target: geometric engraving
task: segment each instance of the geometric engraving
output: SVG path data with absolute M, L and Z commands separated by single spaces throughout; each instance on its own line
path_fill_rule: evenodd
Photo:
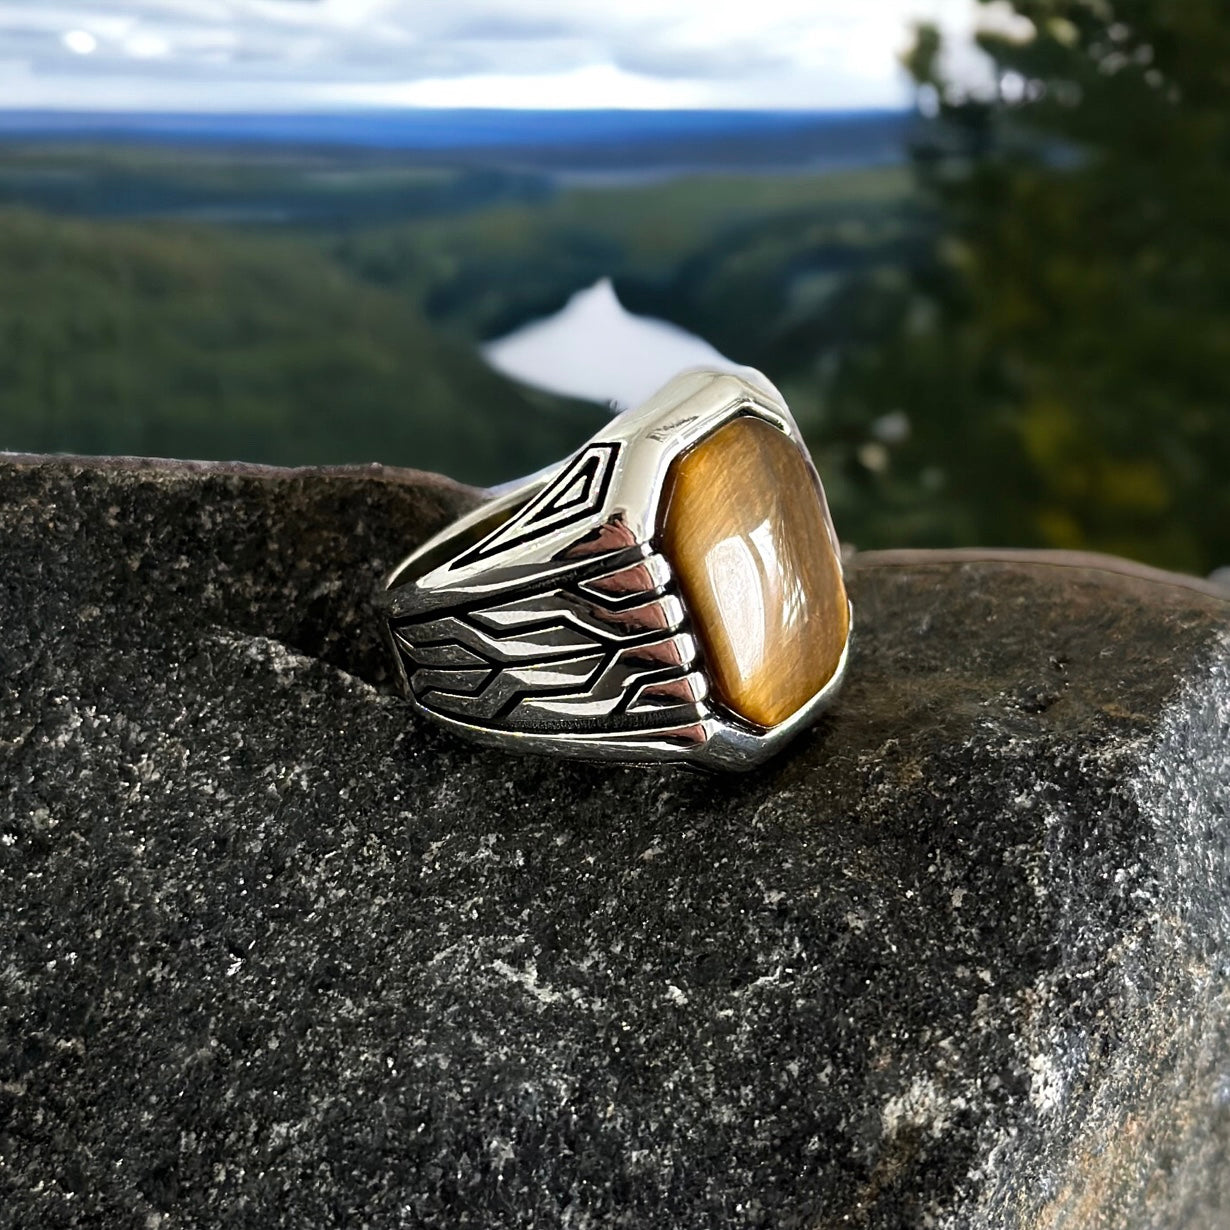
M 519 582 L 430 616 L 393 619 L 394 636 L 414 698 L 425 709 L 475 725 L 548 734 L 559 738 L 646 734 L 687 729 L 690 742 L 701 738 L 707 682 L 699 667 L 699 645 L 686 627 L 686 613 L 665 558 L 638 547 L 580 560 L 573 574 Z M 534 509 L 537 525 L 559 526 L 561 516 L 593 499 L 601 481 L 597 459 L 552 485 L 549 499 Z M 503 544 L 489 543 L 488 550 L 503 550 Z
M 590 444 L 581 451 L 554 480 L 511 518 L 469 550 L 452 561 L 447 567 L 456 569 L 525 544 L 564 527 L 590 518 L 600 510 L 606 499 L 620 446 L 616 443 Z
M 651 556 L 632 565 L 580 582 L 578 586 L 582 593 L 600 599 L 617 599 L 632 594 L 648 592 L 665 587 L 670 579 L 670 570 L 661 556 Z

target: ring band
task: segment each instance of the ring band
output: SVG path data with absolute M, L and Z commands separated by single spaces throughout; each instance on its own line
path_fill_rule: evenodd
M 695 370 L 677 377 L 647 403 L 618 417 L 563 464 L 475 510 L 420 547 L 388 577 L 380 598 L 404 689 L 420 713 L 466 736 L 506 749 L 625 761 L 679 761 L 714 769 L 749 769 L 765 760 L 814 720 L 835 695 L 846 669 L 851 621 L 838 544 L 821 484 L 783 398 L 764 379 Z

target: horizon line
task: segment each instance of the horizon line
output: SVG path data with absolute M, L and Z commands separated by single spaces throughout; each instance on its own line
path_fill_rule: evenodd
M 910 114 L 916 109 L 909 104 L 843 107 L 815 106 L 811 107 L 708 106 L 666 107 L 618 106 L 537 107 L 508 107 L 420 104 L 397 106 L 376 106 L 365 104 L 269 108 L 255 107 L 216 107 L 184 108 L 63 105 L 17 106 L 0 102 L 0 116 L 81 116 L 99 119 L 115 116 L 158 116 L 182 118 L 220 118 L 224 117 L 277 118 L 433 114 L 503 115 L 514 114 L 553 116 L 574 114 L 639 115 L 709 115 L 724 114 L 780 116 L 853 116 L 877 114 L 890 115 Z

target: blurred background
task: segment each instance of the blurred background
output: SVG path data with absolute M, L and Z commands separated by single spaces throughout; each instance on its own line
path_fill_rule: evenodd
M 762 369 L 785 393 L 809 439 L 844 538 L 860 546 L 1010 545 L 1100 549 L 1204 575 L 1230 563 L 1230 31 L 1223 0 L 621 0 L 132 0 L 0 0 L 0 449 L 244 459 L 281 464 L 377 462 L 439 470 L 480 485 L 509 480 L 555 460 L 678 367 L 723 358 Z

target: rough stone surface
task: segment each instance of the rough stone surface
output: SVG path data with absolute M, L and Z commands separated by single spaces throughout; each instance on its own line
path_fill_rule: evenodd
M 365 611 L 373 575 L 472 497 L 443 481 L 384 473 L 315 474 L 8 459 L 0 467 L 0 1219 L 2 1227 L 807 1227 L 1222 1227 L 1230 1222 L 1230 602 L 1217 591 L 1075 558 L 856 557 L 850 579 L 857 615 L 850 679 L 835 710 L 781 759 L 743 780 L 501 757 L 421 724 L 388 688 L 383 655 Z

